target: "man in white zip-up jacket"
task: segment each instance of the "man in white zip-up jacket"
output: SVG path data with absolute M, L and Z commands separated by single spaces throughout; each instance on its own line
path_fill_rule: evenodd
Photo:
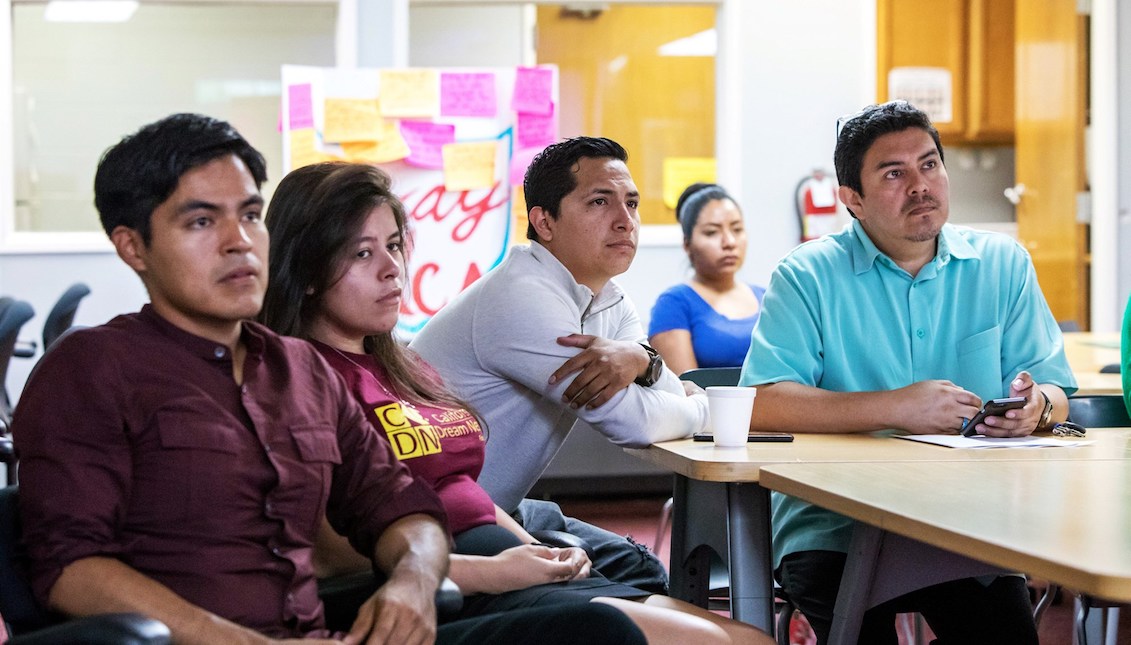
M 523 499 L 555 455 L 579 418 L 620 446 L 638 446 L 688 436 L 704 428 L 708 418 L 706 398 L 702 390 L 682 383 L 643 342 L 646 337 L 633 305 L 611 278 L 627 271 L 635 255 L 639 231 L 638 192 L 625 164 L 624 148 L 608 139 L 582 137 L 551 145 L 532 162 L 524 181 L 531 245 L 513 248 L 506 259 L 432 318 L 410 345 L 440 372 L 448 386 L 473 405 L 489 429 L 486 459 L 479 481 L 497 503 L 529 530 L 563 529 L 586 539 L 596 552 L 595 567 L 608 578 L 661 592 L 667 584 L 663 566 L 644 547 L 562 515 L 555 505 Z

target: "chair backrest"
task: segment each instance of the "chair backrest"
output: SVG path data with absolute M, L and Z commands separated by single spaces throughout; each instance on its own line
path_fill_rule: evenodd
M 80 282 L 72 285 L 64 292 L 48 314 L 43 329 L 43 347 L 45 352 L 73 323 L 80 301 L 92 291 L 86 284 Z
M 1069 397 L 1069 420 L 1089 428 L 1118 427 L 1131 427 L 1131 421 L 1123 397 L 1119 395 L 1082 395 Z
M 5 621 L 12 625 L 15 633 L 36 629 L 52 622 L 49 614 L 42 609 L 35 601 L 28 583 L 24 576 L 21 563 L 22 549 L 20 542 L 20 522 L 18 500 L 18 486 L 8 486 L 0 490 L 0 609 Z
M 741 367 L 722 367 L 718 368 L 697 368 L 689 370 L 680 375 L 680 379 L 690 381 L 703 388 L 710 386 L 731 386 L 738 385 L 742 369 Z
M 0 398 L 0 418 L 6 421 L 11 419 L 11 407 L 6 388 L 6 379 L 10 362 L 13 355 L 19 332 L 23 325 L 34 316 L 34 310 L 27 302 L 17 300 L 10 302 L 0 315 L 0 390 L 3 394 Z

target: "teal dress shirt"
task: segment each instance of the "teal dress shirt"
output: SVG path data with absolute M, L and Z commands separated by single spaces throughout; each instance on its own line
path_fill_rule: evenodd
M 894 390 L 923 380 L 947 379 L 987 400 L 1008 395 L 1011 380 L 1022 370 L 1028 370 L 1036 382 L 1059 385 L 1070 395 L 1077 387 L 1065 356 L 1060 330 L 1041 292 L 1029 255 L 1018 243 L 1005 235 L 944 224 L 935 257 L 913 277 L 876 247 L 857 220 L 843 231 L 800 246 L 781 260 L 772 277 L 742 373 L 741 384 L 750 385 L 788 381 L 840 392 Z M 785 554 L 809 550 L 847 551 L 852 533 L 852 520 L 793 498 L 774 493 L 772 502 L 773 542 L 776 568 Z

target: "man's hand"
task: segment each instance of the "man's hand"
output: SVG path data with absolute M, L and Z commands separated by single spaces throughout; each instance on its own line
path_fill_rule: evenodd
M 562 401 L 575 409 L 585 406 L 594 409 L 604 404 L 618 392 L 629 386 L 648 367 L 649 355 L 639 343 L 627 341 L 615 341 L 590 335 L 572 334 L 556 339 L 559 345 L 582 348 L 581 352 L 567 360 L 550 376 L 549 383 L 553 384 L 575 372 L 580 372 L 563 394 Z
M 348 635 L 344 640 L 345 645 L 354 645 L 364 643 L 379 645 L 394 643 L 409 645 L 430 645 L 435 641 L 437 620 L 435 605 L 435 587 L 411 576 L 394 574 L 373 596 L 362 605 Z
M 978 396 L 961 388 L 949 381 L 941 380 L 929 380 L 920 382 L 892 391 L 898 402 L 892 411 L 895 415 L 891 423 L 891 427 L 903 429 L 915 434 L 954 434 L 960 430 L 964 419 L 971 419 L 980 411 L 981 401 Z
M 1021 371 L 1010 384 L 1010 397 L 1026 397 L 1026 402 L 1023 408 L 1006 411 L 1004 416 L 988 416 L 983 423 L 979 425 L 977 431 L 989 437 L 1016 437 L 1029 435 L 1035 431 L 1044 408 L 1044 398 L 1039 387 L 1027 371 Z

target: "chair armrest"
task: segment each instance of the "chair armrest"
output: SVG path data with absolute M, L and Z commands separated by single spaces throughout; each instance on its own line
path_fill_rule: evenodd
M 372 571 L 363 571 L 354 573 L 318 579 L 318 594 L 324 605 L 327 628 L 333 631 L 349 631 L 361 605 L 372 596 L 385 581 L 385 576 L 376 576 Z M 462 592 L 456 584 L 449 579 L 445 578 L 436 593 L 435 599 L 438 621 L 442 623 L 455 618 L 462 608 L 463 600 Z
M 438 619 L 438 622 L 442 623 L 457 617 L 463 605 L 463 595 L 461 590 L 457 584 L 449 578 L 445 577 L 437 590 L 435 599 Z
M 17 340 L 13 349 L 13 357 L 28 358 L 35 356 L 37 348 L 37 343 L 34 341 L 21 341 Z
M 531 532 L 532 536 L 541 543 L 551 546 L 566 548 L 570 547 L 583 549 L 586 553 L 591 561 L 595 561 L 595 555 L 590 545 L 583 539 L 575 535 L 566 532 L 554 530 L 540 530 Z
M 7 642 L 11 645 L 169 645 L 172 641 L 170 631 L 163 623 L 135 613 L 119 613 L 92 616 L 76 619 L 29 633 L 17 635 Z
M 1121 366 L 1118 362 L 1113 364 L 1108 364 L 1101 367 L 1100 373 L 1107 374 L 1121 374 Z

